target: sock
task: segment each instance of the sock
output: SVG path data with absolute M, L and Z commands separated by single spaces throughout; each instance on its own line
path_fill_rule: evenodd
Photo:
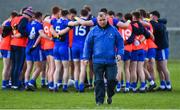
M 75 83 L 75 88 L 78 89 L 79 89 L 78 84 L 78 80 L 76 80 Z
M 141 82 L 140 88 L 145 88 L 146 84 L 145 82 Z
M 118 82 L 117 87 L 117 88 L 121 88 L 121 82 Z
M 80 93 L 81 92 L 84 91 L 84 83 L 80 83 L 79 88 Z
M 68 87 L 67 84 L 64 84 L 63 87 L 63 91 L 67 91 Z
M 166 84 L 164 80 L 163 79 L 160 83 L 160 87 L 161 89 L 165 89 Z
M 48 85 L 49 88 L 53 88 L 54 87 L 53 82 L 49 82 Z
M 29 86 L 28 85 L 28 81 L 25 81 L 25 87 Z
M 124 83 L 124 80 L 121 80 L 121 85 L 125 84 Z
M 58 83 L 62 84 L 62 80 L 58 80 Z
M 3 80 L 2 83 L 2 87 L 5 88 L 6 88 L 7 82 L 7 80 Z
M 31 84 L 35 86 L 36 82 L 34 79 L 32 79 L 28 82 Z
M 126 84 L 126 88 L 130 88 L 130 82 L 127 81 Z
M 41 85 L 45 85 L 45 78 L 42 78 L 41 81 Z
M 135 82 L 134 81 L 131 85 L 131 86 L 134 90 L 137 86 L 137 83 Z

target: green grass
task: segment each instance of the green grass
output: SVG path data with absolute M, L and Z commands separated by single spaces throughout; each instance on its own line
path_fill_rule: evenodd
M 3 109 L 7 109 L 7 108 L 11 109 L 15 108 L 20 109 L 29 109 L 33 108 L 40 109 L 44 108 L 45 109 L 58 109 L 56 108 L 65 109 L 75 109 L 73 108 L 80 109 L 132 109 L 180 109 L 180 61 L 170 61 L 168 66 L 171 73 L 171 78 L 173 87 L 173 91 L 171 92 L 155 92 L 142 94 L 138 93 L 134 94 L 135 93 L 130 93 L 126 94 L 120 93 L 116 94 L 113 98 L 113 102 L 111 105 L 105 104 L 99 107 L 96 106 L 94 98 L 94 92 L 91 90 L 87 90 L 87 92 L 83 93 L 78 93 L 72 88 L 70 92 L 68 93 L 59 92 L 57 93 L 50 92 L 45 89 L 40 89 L 40 88 L 35 92 L 19 91 L 15 91 L 11 90 L 7 91 L 0 90 L 0 108 Z M 0 61 L 0 69 L 2 72 L 2 61 Z

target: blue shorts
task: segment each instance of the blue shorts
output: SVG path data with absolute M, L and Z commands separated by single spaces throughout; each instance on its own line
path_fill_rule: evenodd
M 136 51 L 132 51 L 131 56 L 131 60 L 134 61 L 144 61 L 146 56 L 145 55 L 145 50 L 134 50 Z
M 37 47 L 38 48 L 36 48 L 31 51 L 30 50 L 29 48 L 26 48 L 26 60 L 28 61 L 33 61 L 34 62 L 39 61 L 43 61 L 44 60 L 43 55 L 43 53 L 41 49 Z
M 7 50 L 0 50 L 0 58 L 10 58 L 11 55 L 11 51 Z
M 156 57 L 156 48 L 150 48 L 149 50 L 148 48 L 147 57 L 149 59 L 151 59 Z
M 168 60 L 169 56 L 169 48 L 165 48 L 167 49 L 162 49 L 158 50 L 157 48 L 156 52 L 156 59 L 157 61 Z
M 78 61 L 83 59 L 83 46 L 73 46 L 72 49 L 72 58 L 74 61 Z
M 55 45 L 53 51 L 53 55 L 55 60 L 66 61 L 70 60 L 69 59 L 68 46 L 66 45 Z
M 126 61 L 131 59 L 131 52 L 125 50 L 124 53 L 124 55 L 122 57 L 123 61 Z
M 48 50 L 44 50 L 45 55 L 46 57 L 50 55 L 51 56 L 53 56 L 53 49 L 46 49 Z

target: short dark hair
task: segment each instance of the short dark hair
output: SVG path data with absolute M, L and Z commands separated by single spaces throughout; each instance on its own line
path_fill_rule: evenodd
M 136 19 L 140 19 L 140 13 L 138 11 L 134 11 L 132 14 L 132 17 L 133 15 Z
M 38 19 L 42 17 L 42 13 L 40 12 L 35 12 L 35 16 L 33 16 L 37 19 Z
M 160 13 L 156 10 L 149 13 L 151 14 L 158 17 L 159 19 L 160 17 Z
M 145 10 L 143 9 L 139 9 L 140 15 L 145 18 L 147 17 L 147 14 Z
M 125 20 L 131 20 L 132 22 L 132 15 L 130 13 L 126 13 L 124 16 Z
M 69 11 L 65 9 L 64 8 L 61 12 L 61 14 L 63 17 L 68 15 L 69 13 Z
M 56 14 L 60 12 L 61 9 L 57 6 L 56 6 L 52 8 L 52 14 Z
M 71 14 L 75 14 L 76 16 L 77 12 L 75 8 L 71 8 L 70 10 L 69 8 L 69 13 Z
M 12 11 L 11 14 L 12 19 L 13 18 L 19 15 L 18 14 L 16 11 Z
M 82 9 L 81 11 L 81 15 L 85 17 L 86 16 L 88 16 L 88 11 L 86 9 Z
M 108 10 L 108 14 L 111 16 L 114 16 L 115 14 L 115 12 L 111 10 L 109 12 Z
M 119 12 L 115 14 L 117 15 L 116 16 L 120 17 L 119 18 L 123 17 L 123 13 Z
M 83 9 L 86 9 L 89 13 L 91 11 L 91 7 L 89 5 L 85 5 L 84 4 Z
M 103 13 L 107 14 L 108 10 L 105 8 L 101 8 L 99 12 L 105 12 Z

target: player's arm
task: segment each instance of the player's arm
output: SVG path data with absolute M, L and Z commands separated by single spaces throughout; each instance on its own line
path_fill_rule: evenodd
M 119 22 L 115 25 L 123 29 L 129 28 L 127 27 L 129 26 L 131 21 L 129 19 L 128 21 L 124 23 L 120 21 L 117 21 Z
M 58 34 L 54 29 L 52 25 L 51 24 L 50 31 L 51 32 L 53 36 L 60 36 Z
M 39 30 L 39 33 L 40 37 L 47 38 L 45 39 L 52 40 L 52 37 L 48 37 L 44 32 L 43 30 Z
M 79 22 L 77 21 L 70 21 L 69 23 L 68 21 L 68 26 L 75 26 L 79 25 Z
M 150 24 L 148 22 L 140 20 L 140 23 L 145 27 L 150 27 Z
M 38 36 L 37 40 L 36 41 L 32 47 L 33 48 L 34 48 L 40 43 L 41 37 L 42 36 Z
M 94 24 L 93 20 L 90 20 L 86 21 L 78 17 L 75 17 L 75 18 L 79 24 L 83 25 L 84 26 L 94 26 Z

